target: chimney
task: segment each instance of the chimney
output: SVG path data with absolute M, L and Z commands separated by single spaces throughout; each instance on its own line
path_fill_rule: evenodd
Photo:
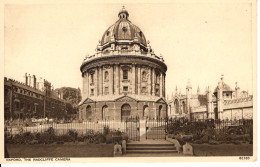
M 33 88 L 37 89 L 36 88 L 36 77 L 37 76 L 33 75 Z
M 25 85 L 28 85 L 28 77 L 26 72 L 25 75 Z
M 31 86 L 31 78 L 30 73 L 28 77 L 29 80 L 28 85 Z

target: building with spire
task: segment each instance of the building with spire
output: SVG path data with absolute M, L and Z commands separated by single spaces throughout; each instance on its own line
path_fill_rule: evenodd
M 227 119 L 235 120 L 244 119 L 253 119 L 253 96 L 249 95 L 247 91 L 240 92 L 240 88 L 238 86 L 237 81 L 236 83 L 234 91 L 229 85 L 224 82 L 224 75 L 221 75 L 220 81 L 212 93 L 210 86 L 206 88 L 205 94 L 202 94 L 199 87 L 197 89 L 197 93 L 195 94 L 192 93 L 192 86 L 189 80 L 186 87 L 186 94 L 181 94 L 177 93 L 177 86 L 176 89 L 175 95 L 173 94 L 171 99 L 168 102 L 168 113 L 169 117 L 177 118 L 182 117 L 190 119 L 222 119 L 220 120 Z
M 129 117 L 135 117 L 137 116 L 142 119 L 151 118 L 165 118 L 167 115 L 167 105 L 165 97 L 165 79 L 167 67 L 162 56 L 163 55 L 157 56 L 146 39 L 143 31 L 129 20 L 129 13 L 124 7 L 119 12 L 117 21 L 105 31 L 97 46 L 96 53 L 85 58 L 80 68 L 83 80 L 83 89 L 82 91 L 83 99 L 79 105 L 80 107 L 79 118 L 83 120 L 102 120 L 106 119 L 113 120 L 124 120 Z

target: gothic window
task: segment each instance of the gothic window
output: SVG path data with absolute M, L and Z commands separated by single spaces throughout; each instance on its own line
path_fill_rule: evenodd
M 187 114 L 186 113 L 186 106 L 184 100 L 182 103 L 183 111 L 183 113 Z
M 123 70 L 123 79 L 128 79 L 128 70 Z
M 175 110 L 175 114 L 179 114 L 179 104 L 177 100 L 174 101 Z
M 108 71 L 105 71 L 105 81 L 109 81 L 109 75 Z
M 147 75 L 146 71 L 143 71 L 142 74 L 142 81 L 147 81 Z

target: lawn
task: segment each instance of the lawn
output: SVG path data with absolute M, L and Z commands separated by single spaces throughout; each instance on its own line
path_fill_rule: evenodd
M 253 154 L 253 144 L 221 144 L 217 145 L 201 144 L 192 144 L 193 148 L 194 155 L 197 156 L 252 156 Z
M 113 144 L 76 144 L 70 143 L 72 144 L 64 144 L 60 145 L 54 144 L 50 144 L 46 145 L 42 144 L 29 145 L 21 144 L 6 144 L 7 148 L 10 158 L 17 158 L 38 157 L 113 157 Z

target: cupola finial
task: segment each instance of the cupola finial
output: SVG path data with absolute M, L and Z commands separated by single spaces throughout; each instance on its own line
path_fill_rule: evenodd
M 125 6 L 123 5 L 121 10 L 118 15 L 119 18 L 122 19 L 127 19 L 129 15 L 129 14 L 125 8 Z

